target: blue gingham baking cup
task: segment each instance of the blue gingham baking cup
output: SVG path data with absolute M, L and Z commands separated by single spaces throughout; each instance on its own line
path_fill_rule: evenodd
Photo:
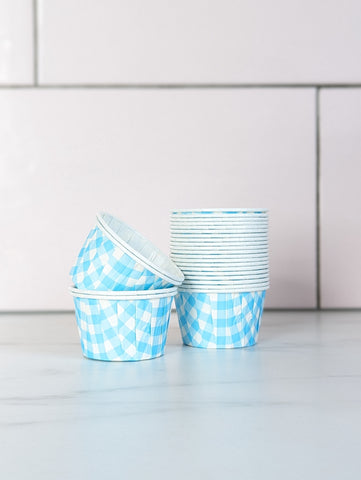
M 73 283 L 77 288 L 100 291 L 144 290 L 166 288 L 181 284 L 184 278 L 183 274 L 171 260 L 149 241 L 123 222 L 108 214 L 102 213 L 97 215 L 97 225 L 92 229 L 87 238 L 70 273 Z
M 183 343 L 194 347 L 207 348 L 235 348 L 251 346 L 257 342 L 265 296 L 265 290 L 241 293 L 212 293 L 182 290 L 175 296 L 175 301 Z
M 167 336 L 172 300 L 177 291 L 176 287 L 154 291 L 121 292 L 116 293 L 84 291 L 74 287 L 70 289 L 74 299 L 76 317 L 82 350 L 85 357 L 92 359 L 107 361 L 137 361 L 155 358 L 163 355 Z

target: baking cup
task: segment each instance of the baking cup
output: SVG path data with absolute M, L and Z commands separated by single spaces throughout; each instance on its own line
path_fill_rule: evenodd
M 235 348 L 251 346 L 257 342 L 264 302 L 265 290 L 250 292 L 218 293 L 183 291 L 176 295 L 175 300 L 179 323 L 184 344 L 202 348 Z
M 79 288 L 99 291 L 106 290 L 120 291 L 125 290 L 141 290 L 165 288 L 181 284 L 184 278 L 182 273 L 176 265 L 154 245 L 125 223 L 106 213 L 97 215 L 97 225 L 90 232 L 79 254 L 76 264 L 70 271 L 74 285 Z
M 158 357 L 164 354 L 164 350 L 168 329 L 172 300 L 177 290 L 176 288 L 163 289 L 159 291 L 118 292 L 118 293 L 84 291 L 73 287 L 70 290 L 74 298 L 75 310 L 81 345 L 84 356 L 92 359 L 108 361 L 133 361 L 144 360 Z

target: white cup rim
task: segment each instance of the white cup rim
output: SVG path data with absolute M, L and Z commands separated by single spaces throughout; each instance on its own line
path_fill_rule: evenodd
M 214 293 L 218 294 L 225 293 L 242 293 L 253 292 L 257 291 L 262 292 L 266 290 L 270 287 L 269 283 L 267 286 L 262 287 L 258 287 L 252 288 L 254 287 L 237 288 L 239 287 L 233 288 L 227 288 L 229 287 L 219 289 L 209 288 L 211 289 L 205 288 L 183 288 L 181 287 L 178 292 L 178 295 L 184 293 Z
M 177 292 L 177 287 L 172 287 L 163 289 L 149 290 L 106 291 L 99 291 L 79 289 L 74 286 L 70 286 L 69 290 L 72 296 L 78 298 L 90 298 L 102 300 L 134 300 L 149 299 L 169 297 L 175 296 Z

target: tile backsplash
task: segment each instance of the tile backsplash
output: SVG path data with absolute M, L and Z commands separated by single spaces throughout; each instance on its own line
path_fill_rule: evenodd
M 171 208 L 230 206 L 267 206 L 270 210 L 271 287 L 265 305 L 270 308 L 361 308 L 361 258 L 357 248 L 361 238 L 361 196 L 358 184 L 361 176 L 361 64 L 358 59 L 361 45 L 359 2 L 284 2 L 185 1 L 180 3 L 135 1 L 5 0 L 0 5 L 0 210 L 3 218 L 0 248 L 0 311 L 72 309 L 72 302 L 67 290 L 70 281 L 68 272 L 98 210 L 107 210 L 124 219 L 153 240 L 163 251 L 169 251 L 169 212 Z

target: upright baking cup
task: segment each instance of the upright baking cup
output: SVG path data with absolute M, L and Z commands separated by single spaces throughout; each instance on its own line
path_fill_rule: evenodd
M 175 287 L 167 289 L 147 291 L 121 292 L 114 293 L 108 292 L 97 292 L 80 290 L 74 287 L 70 291 L 74 298 L 76 317 L 83 355 L 91 359 L 110 361 L 135 361 L 155 358 L 163 355 L 167 336 L 172 300 L 177 291 Z
M 165 288 L 181 284 L 184 278 L 183 274 L 171 260 L 149 241 L 125 223 L 106 213 L 97 214 L 97 224 L 90 232 L 78 256 L 77 262 L 70 272 L 74 284 L 77 288 L 100 291 L 109 290 L 117 291 L 128 290 L 143 290 Z
M 214 293 L 181 291 L 176 295 L 175 300 L 182 337 L 184 344 L 202 348 L 235 348 L 251 346 L 257 342 L 265 296 L 265 291 L 238 293 Z

